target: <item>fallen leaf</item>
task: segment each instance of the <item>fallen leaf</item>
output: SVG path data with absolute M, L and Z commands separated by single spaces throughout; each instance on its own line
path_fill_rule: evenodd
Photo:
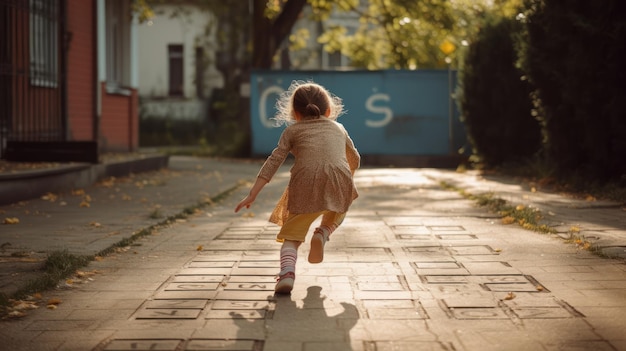
M 502 223 L 506 225 L 511 224 L 515 222 L 515 218 L 511 216 L 507 216 L 502 218 Z
M 24 301 L 18 300 L 20 301 L 15 301 L 13 306 L 11 308 L 16 311 L 28 310 L 32 309 L 36 309 L 39 307 L 33 302 Z
M 50 309 L 52 310 L 57 309 L 57 305 L 52 304 L 50 305 L 45 306 L 48 308 L 46 309 Z
M 92 222 L 91 221 L 90 226 L 98 228 L 103 226 L 100 223 L 96 222 Z
M 519 211 L 521 211 L 525 209 L 526 208 L 525 206 L 520 204 L 521 205 L 516 206 L 516 210 Z
M 60 299 L 56 298 L 52 298 L 48 300 L 47 305 L 58 305 L 63 302 Z
M 3 224 L 6 224 L 10 225 L 15 224 L 19 224 L 20 221 L 19 220 L 17 217 L 9 217 L 4 219 Z
M 20 318 L 25 316 L 25 313 L 24 313 L 20 311 L 12 311 L 8 313 L 8 317 L 11 318 Z
M 203 246 L 201 245 L 199 245 L 196 250 L 198 251 L 202 251 L 203 250 Z
M 536 290 L 539 291 L 543 291 L 544 289 L 542 286 L 538 285 L 537 287 L 536 285 Z
M 505 297 L 504 299 L 507 300 L 511 300 L 515 298 L 516 296 L 513 292 L 509 292 Z
M 580 232 L 580 228 L 577 226 L 571 226 L 570 228 L 570 232 L 576 232 L 574 233 Z
M 82 207 L 89 208 L 90 206 L 89 202 L 83 201 L 82 201 L 79 206 Z
M 54 202 L 57 200 L 58 196 L 52 193 L 48 193 L 44 195 L 40 198 L 47 201 Z

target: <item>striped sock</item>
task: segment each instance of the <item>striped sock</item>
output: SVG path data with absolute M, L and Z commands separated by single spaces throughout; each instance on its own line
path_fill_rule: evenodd
M 281 270 L 279 274 L 280 276 L 288 272 L 292 272 L 295 273 L 295 269 L 297 258 L 297 249 L 286 245 L 282 245 L 280 252 L 280 266 Z

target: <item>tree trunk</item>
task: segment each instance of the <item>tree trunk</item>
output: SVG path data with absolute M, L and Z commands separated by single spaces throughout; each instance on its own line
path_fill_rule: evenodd
M 253 0 L 253 47 L 252 68 L 263 69 L 267 69 L 271 68 L 273 58 L 282 43 L 289 34 L 293 26 L 299 17 L 307 1 L 305 0 L 288 0 L 285 4 L 280 14 L 273 20 L 268 19 L 265 15 L 265 9 L 267 4 L 267 0 Z

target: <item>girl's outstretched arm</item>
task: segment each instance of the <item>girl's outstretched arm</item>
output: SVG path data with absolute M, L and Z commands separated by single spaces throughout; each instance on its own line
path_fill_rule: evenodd
M 244 207 L 249 208 L 254 201 L 255 201 L 256 197 L 268 182 L 265 178 L 257 177 L 256 181 L 252 187 L 248 195 L 242 200 L 238 204 L 235 209 L 235 214 Z

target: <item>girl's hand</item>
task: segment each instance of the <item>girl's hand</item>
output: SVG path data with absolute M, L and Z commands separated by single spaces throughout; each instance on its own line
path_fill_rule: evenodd
M 239 202 L 235 209 L 235 213 L 236 213 L 244 207 L 249 208 L 250 208 L 251 204 L 256 200 L 249 195 L 248 196 Z
M 240 202 L 236 207 L 235 209 L 235 213 L 236 213 L 241 209 L 244 207 L 249 208 L 254 201 L 255 201 L 256 197 L 258 194 L 267 183 L 268 181 L 264 179 L 258 177 L 251 189 L 249 194 L 242 200 Z

